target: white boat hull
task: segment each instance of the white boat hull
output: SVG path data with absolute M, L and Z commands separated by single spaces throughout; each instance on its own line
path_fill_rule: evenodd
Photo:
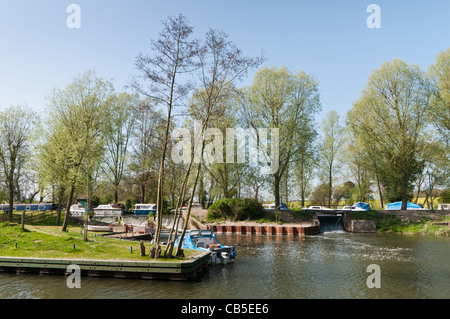
M 209 262 L 211 264 L 224 264 L 234 263 L 234 258 L 231 258 L 231 257 L 228 253 L 227 256 L 224 256 L 222 252 L 222 256 L 217 256 L 217 254 L 213 252 L 212 251 L 211 256 Z
M 95 214 L 95 216 L 104 217 L 111 217 L 120 216 L 122 212 L 121 210 L 94 210 Z
M 102 226 L 88 225 L 88 231 L 99 232 L 111 232 L 113 231 L 113 227 L 111 226 Z

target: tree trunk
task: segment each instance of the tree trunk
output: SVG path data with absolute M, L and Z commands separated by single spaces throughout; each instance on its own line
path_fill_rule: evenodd
M 141 202 L 144 203 L 145 203 L 145 182 L 141 181 L 140 189 L 141 191 Z
M 117 203 L 118 203 L 118 191 L 119 185 L 115 185 L 114 192 L 114 202 Z
M 195 189 L 197 184 L 200 171 L 201 167 L 201 163 L 199 163 L 197 169 L 196 177 L 194 183 L 188 206 L 186 216 L 186 218 L 184 222 L 183 230 L 180 236 L 179 246 L 178 244 L 177 249 L 176 256 L 181 256 L 182 253 L 183 255 L 182 248 L 182 242 L 189 224 L 190 213 L 192 205 L 193 199 L 195 193 Z M 200 154 L 203 154 L 204 144 L 204 138 L 203 140 L 202 153 Z
M 22 230 L 25 230 L 25 211 L 26 210 L 22 211 L 21 220 L 21 226 Z
M 68 201 L 67 203 L 65 216 L 62 228 L 62 231 L 67 231 L 68 219 L 69 219 L 70 211 L 70 206 L 72 205 L 73 197 L 75 189 L 75 182 L 73 182 L 71 186 L 71 188 Z
M 328 207 L 332 208 L 331 207 L 332 191 L 332 167 L 330 164 L 329 171 L 329 177 L 328 194 Z
M 192 164 L 192 158 L 191 158 L 183 183 L 181 187 L 179 196 L 172 225 L 169 235 L 168 240 L 168 244 L 164 254 L 167 258 L 171 258 L 174 244 L 177 235 L 178 229 L 178 225 L 182 215 L 182 208 L 187 182 Z M 181 245 L 181 240 L 180 243 Z
M 383 209 L 384 208 L 383 199 L 381 188 L 380 182 L 378 176 L 377 171 L 375 175 L 376 179 L 377 187 L 379 196 L 379 200 L 381 209 Z
M 8 178 L 8 182 L 9 202 L 9 218 L 11 223 L 13 218 L 14 202 L 14 183 L 13 176 L 15 168 L 15 164 L 13 161 L 13 159 L 11 159 L 11 166 Z
M 192 187 L 192 191 L 189 202 L 182 232 L 180 236 L 179 244 L 176 252 L 176 256 L 184 256 L 182 248 L 182 242 L 189 224 L 190 213 L 192 205 L 193 199 L 196 189 L 200 173 L 202 160 L 201 160 L 197 167 L 196 177 L 195 178 L 194 183 Z M 211 107 L 208 107 L 208 111 L 202 128 L 201 135 L 201 149 L 201 159 L 203 158 L 203 154 L 205 146 L 205 136 L 208 125 Z M 191 162 L 192 164 L 192 157 Z
M 421 183 L 419 183 L 416 194 L 415 198 L 414 203 L 417 204 L 421 189 Z
M 9 199 L 9 212 L 8 210 L 9 217 L 9 221 L 12 222 L 13 220 L 13 213 L 14 205 L 13 194 L 11 190 L 8 191 L 10 192 Z
M 285 192 L 285 202 L 287 206 L 289 202 L 288 189 L 289 172 L 289 166 L 288 164 L 285 172 L 285 183 L 284 185 L 285 189 L 284 194 Z
M 281 218 L 280 213 L 280 186 L 281 178 L 278 173 L 274 175 L 274 188 L 275 206 L 275 212 L 274 210 L 277 220 L 277 224 L 278 222 L 278 220 Z
M 158 180 L 157 197 L 156 227 L 155 234 L 155 245 L 159 245 L 160 239 L 160 233 L 162 225 L 162 217 L 163 191 L 162 193 L 163 185 L 163 177 L 164 171 L 162 166 L 164 165 L 164 159 L 165 155 L 162 156 L 160 172 Z
M 88 240 L 88 214 L 86 211 L 84 221 L 83 238 L 84 242 L 87 242 Z
M 407 180 L 402 182 L 402 201 L 401 209 L 402 211 L 406 211 L 407 209 L 407 191 L 408 187 Z
M 57 219 L 56 226 L 60 226 L 61 220 L 62 203 L 63 201 L 65 189 L 64 187 L 60 187 L 60 190 L 58 196 L 58 200 L 57 215 Z

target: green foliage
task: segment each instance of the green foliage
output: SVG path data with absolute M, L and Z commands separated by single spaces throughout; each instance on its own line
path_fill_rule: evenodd
M 450 47 L 447 50 L 440 53 L 436 58 L 435 64 L 431 65 L 428 71 L 431 82 L 431 90 L 432 92 L 430 100 L 430 108 L 431 112 L 428 113 L 431 122 L 439 133 L 443 142 L 448 144 L 450 141 Z
M 359 211 L 352 211 L 350 214 L 350 218 L 356 220 L 376 220 L 376 227 L 379 232 L 388 232 L 406 234 L 435 235 L 449 235 L 449 230 L 448 226 L 442 225 L 435 225 L 430 218 L 422 218 L 422 220 L 416 221 L 402 221 L 400 217 L 392 214 L 388 214 L 376 211 L 369 211 L 365 212 Z M 444 217 L 441 221 L 448 221 L 448 217 Z
M 243 117 L 249 127 L 256 128 L 266 127 L 279 128 L 279 141 L 274 140 L 274 145 L 268 146 L 267 150 L 272 149 L 271 171 L 275 203 L 280 203 L 280 184 L 283 178 L 288 172 L 290 163 L 298 162 L 310 148 L 317 135 L 314 125 L 314 116 L 321 111 L 320 97 L 318 83 L 314 77 L 301 70 L 292 72 L 283 66 L 278 69 L 274 67 L 262 67 L 255 75 L 243 108 Z M 263 152 L 266 158 L 270 158 L 268 152 Z M 274 154 L 277 154 L 278 159 L 274 159 Z M 278 154 L 272 150 L 279 149 Z
M 265 211 L 261 203 L 253 199 L 227 198 L 229 199 L 221 199 L 217 201 L 208 208 L 207 221 L 210 222 L 217 220 L 230 220 L 237 221 L 250 219 L 253 220 L 258 220 L 264 218 L 265 214 Z
M 439 202 L 442 203 L 450 203 L 450 189 L 446 189 L 441 192 Z
M 408 194 L 414 186 L 414 182 L 423 169 L 423 162 L 420 157 L 423 152 L 423 148 L 427 144 L 424 139 L 427 124 L 426 115 L 429 110 L 429 93 L 427 80 L 423 72 L 416 65 L 409 65 L 395 58 L 392 62 L 383 63 L 380 68 L 372 73 L 366 86 L 361 95 L 360 99 L 354 103 L 354 107 L 348 113 L 349 124 L 353 134 L 361 140 L 361 145 L 367 153 L 375 154 L 377 161 L 369 162 L 369 168 L 377 177 L 381 183 L 387 190 L 385 196 L 388 201 L 400 200 L 408 200 Z
M 312 222 L 315 216 L 315 213 L 310 211 L 302 211 L 302 210 L 301 206 L 300 208 L 290 208 L 291 211 L 295 211 L 298 218 L 299 217 L 300 217 L 302 221 L 308 222 Z

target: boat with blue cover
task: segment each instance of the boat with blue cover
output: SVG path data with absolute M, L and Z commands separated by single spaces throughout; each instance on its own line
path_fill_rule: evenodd
M 362 202 L 358 202 L 351 206 L 344 206 L 342 210 L 347 211 L 370 211 L 371 209 L 370 204 Z
M 263 208 L 267 210 L 275 210 L 275 203 L 270 203 L 272 204 L 263 204 Z M 282 202 L 280 202 L 280 208 L 278 209 L 283 210 L 289 210 L 286 204 Z
M 402 202 L 400 201 L 398 202 L 390 203 L 387 205 L 387 209 L 390 210 L 401 210 Z M 420 206 L 416 204 L 409 202 L 407 202 L 407 210 L 421 210 L 424 209 Z
M 361 210 L 370 211 L 371 209 L 370 205 L 369 203 L 361 202 L 356 202 L 353 206 L 352 204 L 352 208 L 356 210 L 356 209 Z
M 205 251 L 210 251 L 211 255 L 209 263 L 212 264 L 225 264 L 229 263 L 234 262 L 235 258 L 237 254 L 235 250 L 234 246 L 227 246 L 221 245 L 211 230 L 205 230 L 200 229 L 196 230 L 191 230 L 186 233 L 183 239 L 182 248 L 189 249 Z M 176 248 L 179 245 L 180 237 L 178 237 L 174 245 Z

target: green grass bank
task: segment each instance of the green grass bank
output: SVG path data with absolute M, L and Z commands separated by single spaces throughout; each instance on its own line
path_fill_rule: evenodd
M 152 247 L 149 243 L 145 243 L 146 249 L 146 256 L 140 256 L 139 241 L 122 240 L 104 237 L 92 232 L 88 232 L 88 241 L 85 242 L 79 227 L 69 227 L 67 232 L 62 232 L 60 226 L 26 225 L 25 231 L 18 225 L 7 223 L 0 223 L 0 256 L 17 257 L 50 258 L 60 258 L 83 259 L 138 261 L 149 261 L 148 251 Z M 185 257 L 174 257 L 170 259 L 159 258 L 158 261 L 182 261 L 195 255 L 196 251 L 184 250 Z
M 426 235 L 445 236 L 449 236 L 450 232 L 449 221 L 450 223 L 450 216 L 442 215 L 433 215 L 431 212 L 430 215 L 418 215 L 412 212 L 405 211 L 407 212 L 388 213 L 381 211 L 376 211 L 372 210 L 367 212 L 357 211 L 350 212 L 350 218 L 354 220 L 374 220 L 376 223 L 377 232 L 389 232 L 403 234 Z

